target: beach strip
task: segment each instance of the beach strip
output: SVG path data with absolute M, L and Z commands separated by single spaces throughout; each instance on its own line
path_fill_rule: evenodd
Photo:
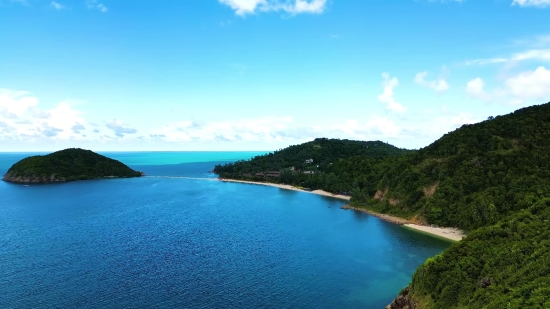
M 456 228 L 442 227 L 438 227 L 426 226 L 414 224 L 404 224 L 405 227 L 429 234 L 437 236 L 443 238 L 454 241 L 459 241 L 463 239 L 466 235 L 462 230 Z
M 453 241 L 459 241 L 466 236 L 464 232 L 456 228 L 438 227 L 421 225 L 410 223 L 410 221 L 406 219 L 384 214 L 377 213 L 363 208 L 354 207 L 347 204 L 341 207 L 343 209 L 349 209 L 366 213 L 379 218 L 385 221 L 395 224 L 402 225 L 407 228 L 417 231 Z M 219 180 L 225 182 L 229 182 L 268 186 L 314 194 L 336 198 L 343 200 L 349 201 L 351 197 L 349 196 L 340 195 L 321 190 L 306 191 L 290 185 L 262 182 L 246 181 L 242 180 L 224 179 L 220 178 Z
M 228 179 L 224 179 L 220 178 L 220 181 L 227 182 L 243 183 L 248 184 L 258 185 L 262 185 L 280 188 L 283 189 L 298 191 L 302 192 L 315 194 L 325 196 L 336 198 L 349 201 L 351 197 L 349 196 L 340 195 L 321 190 L 306 191 L 295 187 L 291 185 L 286 185 L 282 184 L 258 182 L 238 180 Z

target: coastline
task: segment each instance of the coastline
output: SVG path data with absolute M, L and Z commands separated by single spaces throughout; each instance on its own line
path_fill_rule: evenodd
M 395 224 L 404 226 L 406 228 L 416 230 L 414 231 L 419 232 L 440 238 L 453 241 L 455 242 L 459 241 L 466 236 L 464 232 L 458 228 L 446 227 L 439 227 L 423 225 L 413 223 L 409 220 L 402 218 L 385 214 L 374 212 L 364 208 L 354 207 L 350 205 L 345 205 L 340 208 L 343 209 L 349 209 L 366 213 L 373 216 L 377 217 L 385 221 Z
M 465 233 L 457 228 L 437 227 L 415 224 L 406 219 L 384 214 L 377 213 L 363 208 L 354 207 L 346 203 L 341 209 L 348 210 L 360 211 L 379 218 L 385 221 L 395 224 L 404 226 L 406 228 L 412 229 L 418 232 L 456 242 L 461 240 L 465 235 Z M 343 200 L 349 201 L 351 197 L 349 196 L 340 195 L 321 190 L 305 191 L 290 185 L 249 181 L 219 178 L 220 181 L 224 182 L 245 183 L 243 184 L 261 185 L 275 187 L 282 189 L 291 190 L 314 194 L 336 198 Z
M 224 179 L 220 178 L 220 181 L 225 182 L 229 182 L 249 184 L 258 185 L 262 185 L 280 188 L 283 189 L 298 191 L 308 193 L 331 197 L 349 201 L 351 197 L 349 196 L 340 195 L 321 190 L 317 190 L 309 191 L 302 190 L 291 185 L 278 184 L 274 183 L 269 183 L 249 181 L 229 179 Z

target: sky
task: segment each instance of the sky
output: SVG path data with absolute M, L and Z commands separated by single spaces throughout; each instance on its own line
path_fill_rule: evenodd
M 205 151 L 276 150 L 322 137 L 361 140 L 380 140 L 404 148 L 419 149 L 461 126 L 486 120 L 490 116 L 504 115 L 520 108 L 550 102 L 550 0 L 184 0 L 143 1 L 112 0 L 0 0 L 0 152 L 49 151 L 78 147 L 100 151 Z

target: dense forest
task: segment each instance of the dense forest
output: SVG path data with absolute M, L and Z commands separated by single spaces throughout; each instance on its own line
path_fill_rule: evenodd
M 4 177 L 5 181 L 21 183 L 35 182 L 34 183 L 68 181 L 90 179 L 106 177 L 140 177 L 141 173 L 133 170 L 117 160 L 111 159 L 88 150 L 72 148 L 59 151 L 43 156 L 34 156 L 23 159 L 12 166 Z
M 368 141 L 370 142 L 336 139 L 318 138 L 313 141 L 298 145 L 294 145 L 265 155 L 258 156 L 246 161 L 240 161 L 223 165 L 217 165 L 214 170 L 216 173 L 234 177 L 244 177 L 245 174 L 252 174 L 252 177 L 260 177 L 253 174 L 271 171 L 283 171 L 291 168 L 297 172 L 302 171 L 326 172 L 332 164 L 354 156 L 362 156 L 375 158 L 379 158 L 391 156 L 396 156 L 411 152 L 411 150 L 401 149 L 380 141 Z
M 441 254 L 427 260 L 414 274 L 412 283 L 408 290 L 415 308 L 478 308 L 495 309 L 550 308 L 550 199 L 542 199 L 527 209 L 519 211 L 496 224 L 473 231 L 462 241 L 454 244 Z
M 307 164 L 298 164 L 304 157 L 293 160 L 292 153 L 285 153 L 286 149 L 278 152 L 288 164 L 270 164 L 267 159 L 262 166 L 253 163 L 255 159 L 217 167 L 215 171 L 222 177 L 286 183 L 314 189 L 322 189 L 335 193 L 351 193 L 351 202 L 354 206 L 437 225 L 459 227 L 469 232 L 468 236 L 441 254 L 428 260 L 416 272 L 411 283 L 390 308 L 550 308 L 550 148 L 550 103 L 517 110 L 511 114 L 489 118 L 481 123 L 466 125 L 445 135 L 430 145 L 417 151 L 406 151 L 384 144 L 385 148 L 397 150 L 374 154 L 350 152 L 336 160 L 333 156 L 316 170 Z
M 453 226 L 468 230 L 492 224 L 518 210 L 527 208 L 539 199 L 550 195 L 550 120 L 550 103 L 521 109 L 509 115 L 493 117 L 481 123 L 464 126 L 444 136 L 432 144 L 417 151 L 406 151 L 381 142 L 358 142 L 320 139 L 249 160 L 218 166 L 214 170 L 220 177 L 284 183 L 315 189 L 322 189 L 334 193 L 351 193 L 354 206 L 365 207 L 378 212 L 391 214 L 407 218 L 415 217 L 428 223 L 444 226 Z M 339 149 L 338 145 L 351 145 L 356 146 Z M 313 163 L 305 163 L 308 158 L 313 159 Z

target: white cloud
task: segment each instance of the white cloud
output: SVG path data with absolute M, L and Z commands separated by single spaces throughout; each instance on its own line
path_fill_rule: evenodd
M 466 91 L 469 96 L 479 100 L 486 101 L 490 100 L 491 99 L 491 95 L 490 94 L 485 92 L 485 85 L 484 81 L 480 78 L 479 77 L 469 81 L 466 86 Z
M 61 10 L 65 8 L 65 6 L 57 2 L 53 1 L 50 4 L 53 8 L 57 10 Z
M 67 139 L 77 139 L 82 137 L 70 128 L 78 124 L 86 126 L 86 122 L 82 117 L 81 112 L 74 109 L 75 102 L 66 101 L 62 101 L 54 107 L 49 109 L 40 109 L 37 98 L 24 91 L 17 91 L 6 89 L 0 89 L 0 121 L 3 129 L 0 133 L 0 140 L 5 139 L 14 139 L 23 141 L 30 139 L 44 138 Z
M 421 73 L 417 73 L 414 79 L 415 83 L 416 83 L 421 86 L 429 88 L 437 92 L 444 92 L 449 89 L 449 85 L 448 84 L 445 80 L 444 78 L 440 77 L 437 79 L 429 81 L 425 79 L 428 74 L 428 72 L 419 72 Z
M 505 85 L 510 94 L 520 99 L 527 99 L 550 100 L 550 70 L 547 70 L 544 66 L 540 66 L 533 71 L 524 72 L 514 77 L 510 78 L 505 81 Z
M 120 137 L 122 137 L 121 138 L 125 136 L 124 134 L 132 134 L 137 133 L 137 130 L 133 128 L 128 127 L 127 124 L 123 123 L 120 119 L 114 119 L 112 120 L 106 124 L 106 127 L 114 132 L 115 136 Z
M 182 121 L 168 124 L 159 129 L 152 130 L 150 133 L 157 136 L 164 135 L 167 141 L 182 141 L 186 142 L 197 141 L 207 142 L 220 141 L 248 141 L 257 142 L 264 141 L 268 142 L 281 138 L 276 132 L 284 130 L 288 123 L 292 122 L 292 118 L 286 117 L 281 118 L 265 117 L 254 119 L 243 119 L 236 121 L 229 120 L 220 122 L 214 122 L 203 124 L 191 121 Z
M 102 3 L 98 3 L 97 0 L 86 0 L 86 5 L 88 9 L 96 9 L 103 13 L 105 13 L 108 11 L 107 7 L 103 4 Z
M 505 80 L 502 87 L 489 92 L 485 90 L 485 82 L 480 78 L 475 78 L 467 83 L 466 90 L 469 96 L 483 101 L 490 102 L 499 99 L 502 103 L 513 104 L 521 104 L 528 100 L 537 100 L 547 102 L 550 98 L 550 71 L 543 66 L 539 66 L 533 71 L 527 71 L 511 77 Z
M 518 5 L 522 7 L 538 7 L 543 8 L 549 6 L 550 6 L 550 0 L 513 0 L 512 5 Z
M 485 96 L 485 82 L 479 77 L 473 79 L 466 84 L 466 92 L 468 95 L 477 99 L 480 99 Z
M 396 102 L 393 96 L 394 96 L 393 88 L 395 88 L 398 84 L 398 79 L 394 77 L 391 79 L 388 73 L 383 73 L 384 82 L 382 83 L 384 90 L 382 94 L 378 95 L 378 100 L 386 104 L 386 109 L 397 112 L 406 112 L 407 108 L 400 103 Z
M 305 125 L 289 117 L 263 117 L 252 119 L 237 119 L 199 124 L 191 121 L 182 121 L 168 124 L 158 129 L 151 131 L 149 135 L 152 139 L 175 143 L 181 142 L 209 144 L 207 143 L 229 142 L 240 144 L 264 144 L 295 144 L 322 137 L 373 140 L 380 139 L 397 138 L 402 130 L 392 121 L 385 117 L 372 116 L 370 119 L 364 120 L 349 119 L 345 121 L 337 121 L 325 123 L 321 125 Z
M 381 116 L 373 115 L 364 117 L 304 123 L 304 119 L 294 119 L 290 117 L 264 117 L 204 122 L 185 120 L 165 124 L 154 127 L 141 126 L 135 127 L 116 118 L 99 125 L 84 118 L 85 114 L 77 109 L 78 104 L 70 101 L 63 101 L 51 108 L 43 108 L 36 98 L 27 92 L 2 89 L 0 93 L 0 143 L 28 150 L 51 150 L 72 147 L 80 147 L 127 150 L 166 149 L 178 150 L 185 149 L 203 150 L 208 149 L 214 150 L 273 149 L 301 143 L 320 137 L 362 140 L 381 140 L 402 146 L 415 147 L 427 145 L 442 135 L 466 123 L 477 122 L 471 115 L 447 111 L 425 115 L 425 119 L 418 120 L 418 115 L 407 117 L 400 115 L 398 122 L 391 115 Z M 397 103 L 393 99 L 393 88 L 398 84 L 397 79 L 384 74 L 384 92 L 381 97 L 395 107 Z M 518 84 L 529 83 L 529 75 L 517 79 Z M 540 78 L 540 72 L 533 75 Z
M 30 93 L 23 91 L 14 91 L 7 89 L 0 88 L 0 111 L 4 110 L 8 113 L 13 114 L 20 118 L 28 109 L 37 105 L 38 103 L 38 99 L 34 97 L 30 96 Z
M 239 15 L 243 16 L 247 14 L 252 14 L 258 11 L 262 12 L 275 11 L 283 11 L 290 14 L 309 13 L 314 13 L 318 14 L 323 13 L 327 0 L 289 0 L 285 1 L 279 0 L 219 0 L 219 2 L 230 7 Z
M 550 49 L 534 49 L 536 50 L 531 50 L 520 53 L 513 55 L 510 60 L 514 61 L 535 60 L 546 61 L 550 61 Z
M 535 61 L 550 61 L 550 49 L 533 49 L 511 55 L 510 57 L 498 57 L 494 58 L 480 59 L 470 60 L 465 62 L 466 65 L 484 65 L 502 63 L 520 61 L 526 61 L 530 60 Z

